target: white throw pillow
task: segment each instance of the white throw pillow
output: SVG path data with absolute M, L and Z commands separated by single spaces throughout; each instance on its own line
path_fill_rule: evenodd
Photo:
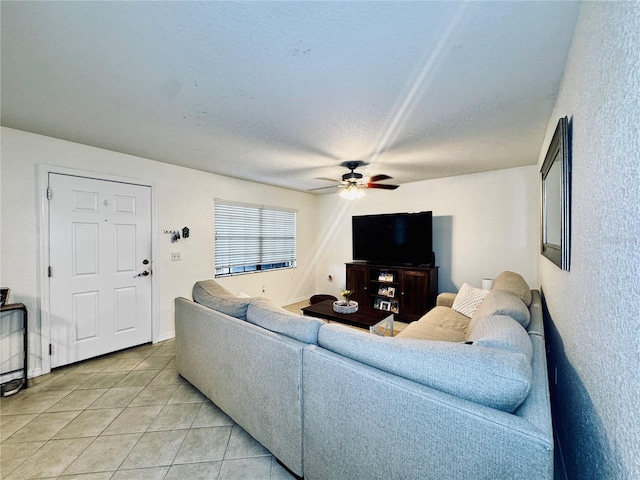
M 479 288 L 475 288 L 464 282 L 456 296 L 452 308 L 453 310 L 458 312 L 467 317 L 471 318 L 479 305 L 480 305 L 490 290 L 484 290 Z

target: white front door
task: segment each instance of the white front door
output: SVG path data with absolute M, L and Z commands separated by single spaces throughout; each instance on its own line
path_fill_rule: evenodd
M 51 332 L 51 368 L 57 367 L 151 341 L 151 208 L 151 188 L 146 186 L 53 173 L 49 173 L 50 318 Z

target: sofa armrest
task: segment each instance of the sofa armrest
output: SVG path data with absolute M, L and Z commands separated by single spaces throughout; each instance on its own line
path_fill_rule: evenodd
M 444 293 L 440 293 L 437 297 L 436 306 L 439 306 L 452 307 L 456 296 L 456 293 L 446 292 L 442 292 Z

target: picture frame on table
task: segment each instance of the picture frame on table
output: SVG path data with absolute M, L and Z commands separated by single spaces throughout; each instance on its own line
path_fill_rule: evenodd
M 399 306 L 398 301 L 391 301 L 391 304 L 390 311 L 394 313 L 398 313 L 399 311 Z

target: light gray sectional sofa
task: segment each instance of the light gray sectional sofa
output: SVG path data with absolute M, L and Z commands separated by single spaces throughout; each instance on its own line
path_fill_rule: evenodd
M 303 350 L 309 343 L 317 343 L 317 333 L 323 322 L 290 313 L 273 305 L 265 299 L 236 298 L 213 280 L 197 282 L 193 289 L 193 301 L 182 298 L 175 299 L 176 367 L 181 375 L 210 399 L 295 474 L 303 476 L 302 441 L 303 418 L 302 373 Z
M 260 298 L 237 298 L 212 281 L 198 282 L 194 288 L 194 301 L 176 298 L 176 362 L 179 373 L 221 408 L 295 474 L 311 480 L 354 479 L 553 479 L 553 441 L 540 296 L 518 275 L 507 271 L 495 279 L 493 290 L 482 301 L 470 319 L 452 310 L 454 295 L 440 294 L 438 306 L 393 338 L 372 335 L 368 332 L 289 313 Z

